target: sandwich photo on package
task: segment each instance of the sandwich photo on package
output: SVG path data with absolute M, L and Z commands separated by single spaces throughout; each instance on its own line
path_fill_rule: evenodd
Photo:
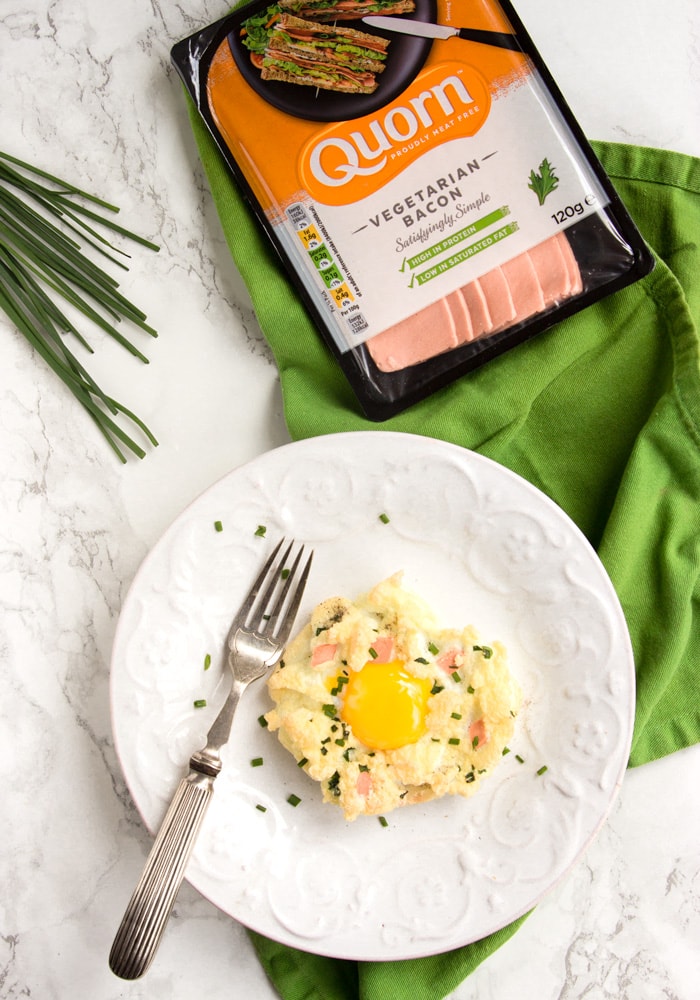
M 339 362 L 366 416 L 381 421 L 579 310 L 648 274 L 654 261 L 511 4 L 494 0 L 256 0 L 174 46 L 171 58 L 241 190 L 274 245 L 319 332 Z

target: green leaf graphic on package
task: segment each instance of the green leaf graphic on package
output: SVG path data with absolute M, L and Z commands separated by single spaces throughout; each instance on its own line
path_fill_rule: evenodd
M 552 193 L 558 186 L 559 180 L 554 171 L 554 168 L 545 157 L 539 165 L 539 174 L 534 169 L 530 171 L 528 187 L 537 195 L 540 207 L 543 205 L 548 195 Z

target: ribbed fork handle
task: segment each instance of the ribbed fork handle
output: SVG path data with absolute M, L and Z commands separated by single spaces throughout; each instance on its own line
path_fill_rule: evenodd
M 139 882 L 134 891 L 114 940 L 109 958 L 110 969 L 119 977 L 128 980 L 137 979 L 146 972 L 157 950 L 182 881 L 200 826 L 213 792 L 213 776 L 191 772 L 178 786 L 153 845 Z

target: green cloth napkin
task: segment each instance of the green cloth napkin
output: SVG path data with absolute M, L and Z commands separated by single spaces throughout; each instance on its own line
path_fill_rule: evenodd
M 363 418 L 343 374 L 308 318 L 269 243 L 242 200 L 209 134 L 191 107 L 192 125 L 231 254 L 248 288 L 259 322 L 279 366 L 287 426 L 293 439 L 346 430 L 405 431 L 444 439 L 486 455 L 524 477 L 557 502 L 587 535 L 607 569 L 624 608 L 634 648 L 637 674 L 637 706 L 630 765 L 635 766 L 700 741 L 700 370 L 698 332 L 700 321 L 700 160 L 672 152 L 595 142 L 597 153 L 658 261 L 654 273 L 493 361 L 381 425 Z M 441 1000 L 515 932 L 522 919 L 481 941 L 443 955 L 415 960 L 377 963 L 337 961 L 304 953 L 250 933 L 266 972 L 285 1000 Z

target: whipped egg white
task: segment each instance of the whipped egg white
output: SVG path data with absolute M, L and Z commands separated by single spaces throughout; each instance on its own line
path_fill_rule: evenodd
M 348 821 L 363 815 L 382 815 L 395 808 L 447 795 L 472 796 L 499 762 L 512 735 L 523 695 L 511 672 L 505 648 L 499 641 L 482 642 L 472 625 L 460 628 L 442 628 L 423 599 L 405 589 L 399 572 L 354 601 L 339 596 L 320 602 L 268 680 L 268 690 L 276 706 L 264 718 L 307 775 L 321 785 L 323 800 L 341 808 Z

